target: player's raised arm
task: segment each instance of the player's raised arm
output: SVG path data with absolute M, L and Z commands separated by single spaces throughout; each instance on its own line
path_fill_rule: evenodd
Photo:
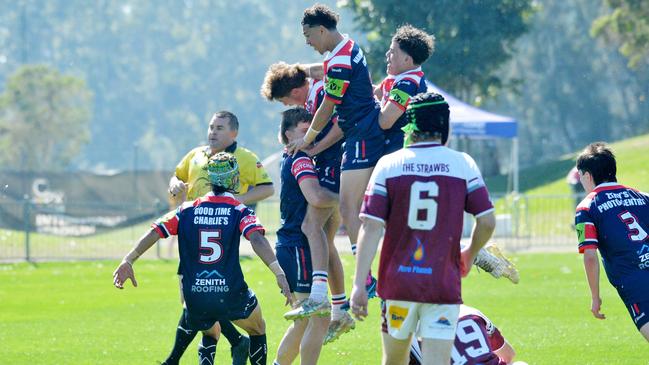
M 115 270 L 113 274 L 114 286 L 119 289 L 123 289 L 127 279 L 130 279 L 134 287 L 137 287 L 137 283 L 132 266 L 135 261 L 159 240 L 159 234 L 152 228 L 144 235 L 140 239 L 136 245 L 123 259 L 119 266 Z

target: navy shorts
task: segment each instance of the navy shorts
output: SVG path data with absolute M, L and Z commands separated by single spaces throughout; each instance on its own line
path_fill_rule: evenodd
M 390 130 L 386 130 L 385 133 L 384 155 L 397 151 L 403 148 L 404 142 L 404 131 L 395 130 L 397 131 Z
M 326 160 L 318 157 L 315 161 L 316 174 L 317 173 L 320 186 L 325 188 L 336 194 L 339 194 L 340 188 L 340 173 L 341 159 Z
M 372 113 L 371 115 L 358 122 L 355 126 L 345 132 L 345 142 L 343 148 L 343 154 L 341 167 L 341 171 L 350 170 L 356 170 L 370 168 L 375 166 L 379 159 L 383 156 L 385 148 L 385 139 L 384 134 L 378 123 L 378 113 Z
M 310 293 L 311 289 L 312 275 L 312 265 L 309 247 L 299 246 L 280 246 L 276 248 L 276 256 L 279 263 L 286 275 L 286 277 L 292 292 L 305 293 Z
M 227 306 L 213 305 L 215 306 L 193 305 L 192 300 L 186 300 L 187 310 L 185 313 L 185 318 L 188 325 L 189 329 L 198 331 L 206 330 L 212 327 L 215 322 L 226 320 L 231 321 L 248 318 L 259 303 L 254 293 L 251 289 L 247 289 L 231 297 L 227 301 Z
M 637 303 L 633 303 L 625 302 L 625 305 L 638 330 L 643 326 L 649 322 L 649 301 L 642 301 Z

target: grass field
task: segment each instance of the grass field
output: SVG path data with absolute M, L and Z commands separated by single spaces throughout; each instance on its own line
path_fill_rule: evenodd
M 171 261 L 139 261 L 135 267 L 140 287 L 120 291 L 112 287 L 111 274 L 117 261 L 0 265 L 0 364 L 155 364 L 165 358 L 170 348 L 179 313 L 176 272 L 176 263 Z M 514 257 L 521 272 L 521 283 L 516 286 L 504 280 L 496 280 L 487 274 L 473 271 L 464 284 L 465 303 L 478 307 L 494 321 L 518 352 L 518 358 L 532 364 L 648 364 L 649 348 L 635 328 L 616 294 L 607 282 L 602 283 L 603 311 L 608 317 L 605 321 L 594 320 L 589 311 L 590 300 L 579 255 L 575 254 L 527 254 Z M 321 357 L 320 364 L 378 364 L 381 356 L 378 299 L 371 303 L 369 319 L 338 341 L 325 347 Z M 272 277 L 258 259 L 244 259 L 242 263 L 248 284 L 257 292 L 266 318 L 270 361 L 273 357 L 287 323 L 281 316 L 285 309 Z M 218 346 L 217 357 L 222 364 L 229 363 L 229 346 L 224 339 Z M 196 364 L 195 342 L 183 359 L 183 364 Z M 352 272 L 352 256 L 344 255 L 343 260 L 348 273 Z

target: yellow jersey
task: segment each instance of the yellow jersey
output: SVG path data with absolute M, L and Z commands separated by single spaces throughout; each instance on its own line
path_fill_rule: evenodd
M 186 199 L 190 201 L 202 196 L 211 191 L 211 186 L 208 179 L 206 170 L 204 169 L 209 159 L 211 151 L 209 146 L 202 146 L 194 149 L 185 155 L 176 167 L 175 172 L 176 177 L 189 185 Z M 245 148 L 237 146 L 236 142 L 225 149 L 225 152 L 232 153 L 237 160 L 239 166 L 240 176 L 240 188 L 239 193 L 246 193 L 250 187 L 272 184 L 272 181 L 260 161 L 256 154 Z

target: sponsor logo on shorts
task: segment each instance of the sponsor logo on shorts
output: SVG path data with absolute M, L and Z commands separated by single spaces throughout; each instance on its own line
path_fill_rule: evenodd
M 438 324 L 446 326 L 451 326 L 451 324 L 449 320 L 446 317 L 442 316 L 435 322 Z
M 393 305 L 388 307 L 388 315 L 390 323 L 390 327 L 400 329 L 408 314 L 409 310 L 408 308 L 401 307 Z

